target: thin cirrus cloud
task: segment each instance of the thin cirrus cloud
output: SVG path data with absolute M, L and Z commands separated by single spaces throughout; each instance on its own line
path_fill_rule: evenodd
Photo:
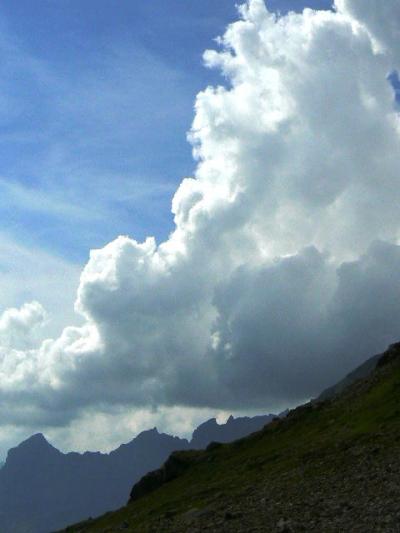
M 21 317 L 24 317 L 24 303 L 39 300 L 48 312 L 46 320 L 36 331 L 35 335 L 41 333 L 40 338 L 57 335 L 66 322 L 75 324 L 81 322 L 80 318 L 72 312 L 74 298 L 73 294 L 79 282 L 80 270 L 78 266 L 53 255 L 27 246 L 17 245 L 15 241 L 0 232 L 0 290 L 3 306 L 7 308 L 4 312 L 1 320 L 9 315 L 9 309 L 14 309 L 13 314 L 17 307 L 21 308 Z
M 28 242 L 78 262 L 86 260 L 89 243 L 101 246 L 120 232 L 134 231 L 142 239 L 148 225 L 161 235 L 167 236 L 172 227 L 167 207 L 177 182 L 171 175 L 162 176 L 173 160 L 175 168 L 186 174 L 190 154 L 190 147 L 183 156 L 177 153 L 176 132 L 182 129 L 182 136 L 189 125 L 187 121 L 192 105 L 190 94 L 195 94 L 189 76 L 135 44 L 122 42 L 106 47 L 101 53 L 92 50 L 84 64 L 74 65 L 71 72 L 43 57 L 37 56 L 4 28 L 0 42 L 3 60 L 0 66 L 2 93 L 0 100 L 0 116 L 2 123 L 0 142 L 2 200 L 0 204 L 0 218 L 4 229 L 18 242 Z M 146 197 L 147 210 L 141 209 L 139 199 Z M 149 143 L 161 156 L 153 158 Z M 164 135 L 168 123 L 170 135 Z M 107 228 L 102 224 L 104 219 L 108 220 Z M 56 237 L 62 231 L 64 239 Z
M 315 394 L 372 354 L 397 339 L 400 316 L 399 175 L 400 127 L 387 74 L 397 68 L 399 54 L 393 15 L 399 8 L 398 0 L 389 0 L 381 11 L 376 0 L 337 0 L 336 10 L 292 13 L 279 17 L 268 11 L 262 0 L 251 0 L 240 8 L 240 19 L 228 27 L 218 49 L 204 54 L 207 65 L 225 73 L 227 86 L 209 87 L 197 96 L 194 121 L 189 137 L 197 163 L 195 177 L 182 180 L 172 200 L 175 228 L 167 240 L 158 244 L 153 237 L 140 242 L 123 236 L 92 252 L 81 274 L 75 306 L 84 323 L 65 328 L 59 337 L 24 351 L 19 345 L 2 347 L 1 414 L 6 423 L 25 424 L 28 418 L 39 425 L 63 425 L 80 418 L 89 409 L 172 407 L 226 409 L 272 409 L 275 405 L 300 401 Z

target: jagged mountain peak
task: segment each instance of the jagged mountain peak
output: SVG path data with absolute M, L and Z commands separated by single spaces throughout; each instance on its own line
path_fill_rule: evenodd
M 136 439 L 143 438 L 153 437 L 160 434 L 156 426 L 147 430 L 145 430 L 141 432 L 137 435 Z
M 4 466 L 4 471 L 27 470 L 25 471 L 39 468 L 39 465 L 51 463 L 55 460 L 58 460 L 63 454 L 48 442 L 42 433 L 37 433 L 28 438 L 15 447 L 9 450 L 7 456 Z
M 231 414 L 225 423 L 219 424 L 216 418 L 212 418 L 200 425 L 194 430 L 190 446 L 197 449 L 204 448 L 212 441 L 223 442 L 228 442 L 242 437 L 260 429 L 266 424 L 272 420 L 275 415 L 269 415 L 257 416 L 252 418 L 248 417 L 241 417 L 235 418 Z
M 28 451 L 36 454 L 42 451 L 51 451 L 55 452 L 60 453 L 55 447 L 50 444 L 42 433 L 36 433 L 20 443 L 19 445 L 9 451 L 14 453 L 19 452 L 26 452 Z
M 43 433 L 36 433 L 29 437 L 24 441 L 20 444 L 32 443 L 49 444 Z
M 218 425 L 217 419 L 215 418 L 211 418 L 207 420 L 199 425 L 197 429 L 209 426 L 214 426 Z

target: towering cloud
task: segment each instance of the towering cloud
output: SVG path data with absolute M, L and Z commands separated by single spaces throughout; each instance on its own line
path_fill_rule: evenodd
M 398 338 L 400 321 L 400 123 L 387 75 L 398 66 L 400 58 L 396 24 L 400 1 L 337 0 L 335 11 L 311 11 L 279 17 L 269 11 L 262 0 L 251 0 L 240 8 L 240 19 L 228 27 L 216 50 L 205 52 L 206 65 L 220 70 L 226 78 L 225 86 L 209 87 L 197 96 L 194 122 L 189 137 L 198 166 L 194 177 L 183 180 L 174 197 L 172 207 L 176 228 L 167 241 L 158 245 L 152 237 L 141 243 L 121 236 L 100 250 L 93 250 L 80 280 L 75 310 L 86 319 L 82 327 L 66 327 L 60 337 L 35 347 L 25 346 L 25 324 L 21 331 L 22 338 L 10 346 L 8 334 L 15 338 L 16 327 L 43 313 L 38 305 L 20 310 L 26 319 L 14 321 L 5 314 L 0 323 L 2 350 L 0 392 L 1 408 L 10 420 L 34 419 L 41 423 L 60 424 L 75 417 L 86 407 L 102 409 L 111 405 L 216 407 L 225 409 L 271 407 L 276 403 L 300 401 L 320 391 L 366 357 Z M 11 333 L 3 332 L 8 319 Z

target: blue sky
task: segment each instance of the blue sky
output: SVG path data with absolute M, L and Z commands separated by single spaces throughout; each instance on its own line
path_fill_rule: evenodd
M 194 96 L 208 84 L 222 83 L 217 74 L 202 66 L 202 53 L 236 16 L 235 0 L 155 0 L 151 2 L 100 0 L 71 1 L 63 0 L 5 0 L 0 9 L 0 220 L 3 234 L 21 245 L 44 250 L 72 262 L 84 264 L 90 249 L 102 246 L 119 234 L 128 234 L 140 240 L 149 234 L 163 240 L 173 227 L 169 201 L 182 177 L 193 172 L 194 165 L 186 135 L 192 121 Z M 270 0 L 269 7 L 284 12 L 290 9 L 300 10 L 306 5 L 313 7 L 329 7 L 329 0 L 290 1 Z

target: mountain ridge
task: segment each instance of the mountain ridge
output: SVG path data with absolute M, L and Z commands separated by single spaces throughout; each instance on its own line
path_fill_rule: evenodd
M 187 440 L 160 432 L 154 427 L 138 434 L 135 438 L 107 453 L 95 452 L 73 452 L 63 453 L 53 446 L 42 433 L 36 433 L 8 451 L 6 462 L 0 470 L 0 530 L 9 533 L 46 533 L 91 516 L 98 516 L 107 511 L 121 507 L 128 499 L 132 485 L 148 472 L 160 466 L 174 450 L 190 449 L 192 443 Z M 206 423 L 196 429 L 199 441 L 196 445 L 206 445 L 215 438 L 215 432 L 219 433 L 219 438 L 225 442 L 231 439 L 233 431 L 248 434 L 249 417 L 237 418 L 230 417 L 226 430 L 226 424 Z M 275 415 L 265 415 L 255 419 L 252 424 L 260 427 Z M 212 425 L 214 433 L 207 436 L 207 428 Z

